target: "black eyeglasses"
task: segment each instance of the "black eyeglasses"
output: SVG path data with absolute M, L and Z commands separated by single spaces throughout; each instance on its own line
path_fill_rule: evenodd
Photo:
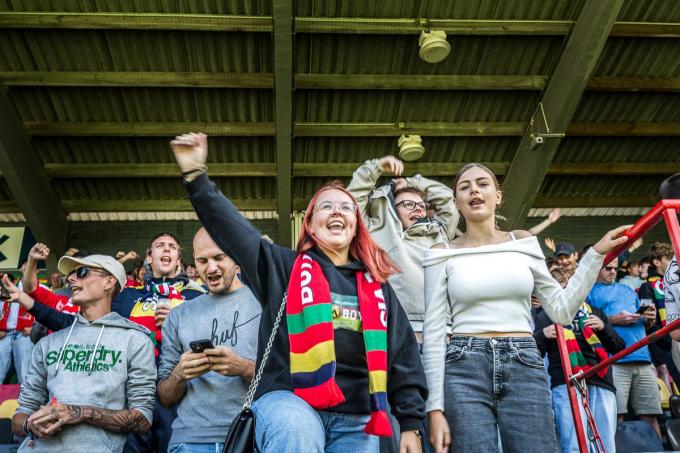
M 608 272 L 617 271 L 618 269 L 618 267 L 616 266 L 606 266 L 604 269 Z
M 397 207 L 401 205 L 406 209 L 411 211 L 416 209 L 417 207 L 423 210 L 426 210 L 428 205 L 424 202 L 417 202 L 410 200 L 404 200 L 396 204 Z
M 75 271 L 70 272 L 67 278 L 70 278 L 71 275 L 75 274 L 76 278 L 80 279 L 84 279 L 90 272 L 97 273 L 101 275 L 106 275 L 104 276 L 111 275 L 108 272 L 101 270 L 84 267 L 80 267 L 74 270 Z

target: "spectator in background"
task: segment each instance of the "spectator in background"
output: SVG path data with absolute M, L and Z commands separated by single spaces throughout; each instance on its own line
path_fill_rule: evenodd
M 655 324 L 647 328 L 646 334 L 650 335 L 666 325 L 667 317 L 664 289 L 664 275 L 668 269 L 674 254 L 671 244 L 658 242 L 653 244 L 650 251 L 652 264 L 648 270 L 648 277 L 638 290 L 638 296 L 642 303 L 655 304 L 657 317 Z M 672 337 L 664 336 L 657 341 L 649 345 L 649 348 L 653 363 L 657 368 L 660 377 L 670 386 L 668 377 L 669 373 L 675 383 L 680 384 L 680 374 L 672 359 Z
M 619 360 L 612 366 L 617 402 L 617 410 L 620 422 L 628 411 L 629 404 L 640 419 L 650 424 L 661 438 L 660 430 L 656 416 L 662 413 L 656 376 L 649 349 L 645 346 Z M 640 315 L 640 301 L 636 293 L 627 286 L 615 283 L 615 279 L 618 268 L 618 259 L 616 258 L 605 267 L 601 269 L 596 282 L 586 300 L 592 307 L 601 309 L 609 318 L 620 337 L 624 339 L 626 346 L 630 346 L 645 337 L 645 328 L 656 323 L 656 310 L 653 304 Z
M 573 372 L 584 371 L 608 357 L 608 355 L 617 353 L 625 348 L 625 343 L 613 327 L 606 316 L 601 310 L 584 303 L 570 325 L 565 327 L 565 334 L 570 355 Z M 542 312 L 537 316 L 534 337 L 542 356 L 547 354 L 554 414 L 563 453 L 578 452 L 578 447 L 575 430 L 556 337 L 555 326 L 546 313 Z M 589 403 L 606 452 L 614 452 L 617 420 L 616 389 L 614 385 L 611 367 L 587 379 Z M 565 288 L 570 276 L 559 268 L 550 273 Z M 583 427 L 587 431 L 587 420 L 582 412 Z
M 17 287 L 23 290 L 30 297 L 36 301 L 47 306 L 62 312 L 74 314 L 78 312 L 79 308 L 73 304 L 69 295 L 65 295 L 50 291 L 38 283 L 37 272 L 39 262 L 47 260 L 51 250 L 43 243 L 36 243 L 29 251 L 26 263 L 26 272 L 23 274 L 21 284 Z M 77 251 L 71 256 L 82 257 L 82 252 Z
M 554 255 L 561 269 L 568 273 L 570 276 L 574 274 L 576 270 L 578 258 L 578 253 L 572 243 L 568 242 L 564 242 L 557 244 Z
M 53 293 L 58 295 L 62 295 L 70 297 L 71 293 L 69 288 L 65 284 L 64 276 L 60 272 L 56 271 L 50 275 L 50 287 Z
M 551 225 L 557 222 L 561 216 L 561 210 L 558 208 L 554 208 L 549 214 L 547 218 L 538 224 L 528 229 L 529 233 L 536 236 L 546 229 Z
M 185 270 L 186 274 L 189 279 L 196 281 L 199 277 L 196 266 L 194 264 L 190 263 L 185 265 Z
M 389 281 L 406 312 L 420 344 L 421 343 L 425 309 L 424 294 L 424 275 L 422 265 L 423 254 L 436 243 L 447 242 L 454 238 L 459 218 L 458 212 L 454 206 L 453 191 L 444 184 L 418 175 L 402 178 L 403 162 L 395 157 L 389 155 L 376 159 L 368 160 L 353 173 L 352 179 L 347 188 L 356 199 L 361 215 L 373 239 L 383 248 L 401 271 L 390 276 Z M 384 173 L 398 177 L 387 184 L 377 187 L 378 180 Z M 427 217 L 428 206 L 432 210 L 433 216 Z
M 641 267 L 640 262 L 636 261 L 630 261 L 628 267 L 628 274 L 619 280 L 618 283 L 625 285 L 629 287 L 635 291 L 637 291 L 641 285 L 646 281 L 640 277 L 641 271 Z
M 216 245 L 205 229 L 201 228 L 194 237 L 193 252 L 200 277 L 207 283 L 209 293 L 196 298 L 189 304 L 183 304 L 172 311 L 163 325 L 163 340 L 161 359 L 158 371 L 158 394 L 161 404 L 168 407 L 178 404 L 178 416 L 173 423 L 169 450 L 173 452 L 189 451 L 193 453 L 222 451 L 224 439 L 233 419 L 241 409 L 249 383 L 254 373 L 261 306 L 251 291 L 236 278 L 236 263 Z M 215 348 L 193 353 L 189 343 L 200 339 L 209 339 Z
M 139 432 L 147 430 L 151 424 L 156 372 L 153 356 L 153 348 L 146 329 L 111 312 L 111 302 L 125 284 L 125 272 L 122 265 L 109 256 L 91 255 L 85 258 L 62 257 L 58 268 L 67 276 L 74 293 L 74 302 L 82 310 L 73 318 L 70 328 L 44 338 L 37 344 L 29 372 L 21 389 L 18 409 L 12 420 L 13 431 L 18 435 L 27 436 L 18 451 L 36 453 L 63 451 L 122 451 L 128 432 Z M 12 292 L 19 298 L 18 290 L 12 287 Z
M 0 300 L 0 385 L 7 378 L 7 374 L 11 368 L 12 362 L 16 371 L 18 382 L 22 383 L 28 370 L 33 349 L 33 344 L 29 336 L 34 320 L 33 316 L 22 306 L 9 300 Z

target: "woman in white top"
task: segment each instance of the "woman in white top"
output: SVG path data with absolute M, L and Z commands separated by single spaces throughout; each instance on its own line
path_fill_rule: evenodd
M 549 273 L 536 237 L 525 231 L 503 232 L 496 227 L 495 212 L 501 202 L 502 194 L 494 174 L 483 165 L 473 163 L 463 167 L 454 180 L 455 203 L 466 223 L 466 232 L 450 243 L 435 245 L 424 257 L 426 311 L 425 315 L 423 359 L 430 394 L 427 404 L 430 439 L 438 452 L 446 452 L 450 446 L 454 452 L 493 452 L 498 450 L 498 432 L 505 453 L 524 451 L 552 452 L 557 450 L 551 400 L 542 360 L 532 337 L 530 309 L 530 297 L 532 292 L 541 300 L 543 308 L 553 321 L 565 324 L 570 322 L 595 281 L 605 254 L 627 240 L 622 234 L 626 226 L 608 232 L 583 258 L 568 286 L 562 289 Z M 453 336 L 448 346 L 446 334 L 447 308 L 453 320 Z

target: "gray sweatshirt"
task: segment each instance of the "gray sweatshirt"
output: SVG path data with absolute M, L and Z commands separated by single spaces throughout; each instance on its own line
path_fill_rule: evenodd
M 179 361 L 182 353 L 190 351 L 190 342 L 203 339 L 210 339 L 214 346 L 225 346 L 234 350 L 241 356 L 254 361 L 256 357 L 261 306 L 249 288 L 245 287 L 223 295 L 203 295 L 172 310 L 162 327 L 163 342 L 158 374 L 159 382 L 168 378 Z M 206 443 L 223 442 L 233 419 L 242 407 L 249 384 L 247 379 L 235 376 L 224 376 L 213 371 L 208 372 L 187 382 L 187 391 L 177 410 L 178 415 L 172 425 L 171 445 L 177 443 Z
M 425 178 L 420 175 L 405 178 L 408 187 L 416 189 L 424 193 L 425 199 L 434 210 L 434 217 L 424 218 L 405 230 L 396 210 L 390 184 L 375 188 L 376 184 L 383 172 L 378 159 L 367 161 L 354 172 L 348 189 L 356 198 L 364 221 L 372 237 L 379 246 L 384 249 L 402 272 L 390 276 L 389 282 L 406 312 L 415 332 L 422 332 L 425 309 L 424 294 L 424 275 L 422 260 L 425 252 L 437 243 L 448 242 L 454 238 L 459 218 L 459 214 L 454 205 L 454 198 L 452 189 L 439 182 Z
M 17 412 L 31 414 L 55 398 L 59 403 L 99 407 L 111 410 L 136 409 L 151 423 L 155 398 L 155 384 L 156 370 L 153 346 L 148 329 L 130 321 L 113 312 L 90 323 L 78 313 L 72 326 L 44 337 L 35 347 L 28 373 L 21 387 Z M 19 451 L 31 453 L 75 451 L 121 452 L 128 435 L 115 433 L 84 423 L 63 426 L 62 431 L 49 438 L 33 439 L 33 447 L 28 447 L 28 437 L 20 446 Z

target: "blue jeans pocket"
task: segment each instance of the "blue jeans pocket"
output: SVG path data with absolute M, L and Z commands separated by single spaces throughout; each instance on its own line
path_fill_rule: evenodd
M 533 347 L 521 348 L 513 347 L 512 349 L 511 356 L 514 360 L 527 367 L 535 369 L 544 369 L 544 363 L 542 358 L 539 353 L 537 348 Z
M 467 346 L 459 346 L 453 343 L 450 343 L 447 348 L 446 352 L 445 361 L 446 364 L 454 363 L 463 359 L 467 350 Z

